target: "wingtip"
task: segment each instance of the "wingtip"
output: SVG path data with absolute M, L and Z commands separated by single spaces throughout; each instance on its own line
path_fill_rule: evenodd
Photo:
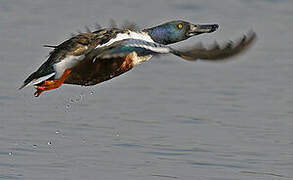
M 253 46 L 256 42 L 258 38 L 257 35 L 257 33 L 251 29 L 246 33 L 245 33 L 240 41 L 239 43 L 238 41 L 238 46 L 243 46 L 243 49 L 248 49 Z
M 246 36 L 247 39 L 253 39 L 253 40 L 257 39 L 257 35 L 255 31 L 252 29 L 249 30 L 245 33 L 242 35 Z
M 52 45 L 45 45 L 47 44 L 43 45 L 43 47 L 56 49 L 58 46 Z
M 247 34 L 248 38 L 252 40 L 253 44 L 254 43 L 257 41 L 258 37 L 256 32 L 251 29 Z
M 232 41 L 230 40 L 221 44 L 220 44 L 216 42 L 213 44 L 207 47 L 207 48 L 201 45 L 201 48 L 197 45 L 193 47 L 189 48 L 184 49 L 186 50 L 181 51 L 177 51 L 173 54 L 177 55 L 186 60 L 192 61 L 196 61 L 198 59 L 209 61 L 218 62 L 223 62 L 228 60 L 247 51 L 249 49 L 256 43 L 257 39 L 257 34 L 251 29 L 242 35 L 238 40 Z
M 17 89 L 19 90 L 23 89 L 27 84 L 24 84 L 22 85 Z

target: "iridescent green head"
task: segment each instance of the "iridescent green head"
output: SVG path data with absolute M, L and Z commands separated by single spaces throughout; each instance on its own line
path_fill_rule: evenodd
M 220 25 L 216 24 L 196 25 L 191 23 L 179 20 L 176 21 L 173 21 L 162 24 L 158 26 L 146 29 L 144 31 L 148 32 L 148 33 L 155 42 L 162 44 L 169 44 L 178 42 L 203 33 L 210 33 L 216 31 Z

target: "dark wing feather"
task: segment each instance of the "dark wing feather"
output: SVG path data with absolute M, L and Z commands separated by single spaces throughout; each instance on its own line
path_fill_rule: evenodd
M 102 26 L 100 24 L 96 23 L 95 24 L 95 31 L 102 29 Z
M 54 49 L 58 47 L 57 45 L 43 45 L 43 47 L 49 48 L 53 48 Z
M 121 27 L 122 29 L 134 31 L 138 31 L 139 29 L 138 25 L 136 23 L 128 21 L 125 21 Z
M 227 42 L 222 45 L 220 45 L 216 42 L 209 48 L 205 48 L 201 43 L 198 45 L 194 47 L 188 48 L 184 50 L 174 50 L 173 53 L 174 54 L 181 57 L 186 60 L 193 61 L 200 59 L 202 60 L 215 61 L 222 61 L 240 54 L 245 52 L 247 50 L 253 45 L 257 38 L 256 32 L 250 31 L 247 35 L 243 35 L 243 36 L 240 41 L 236 42 L 230 41 Z
M 109 24 L 110 24 L 109 27 L 112 28 L 118 28 L 116 21 L 114 19 L 110 19 Z

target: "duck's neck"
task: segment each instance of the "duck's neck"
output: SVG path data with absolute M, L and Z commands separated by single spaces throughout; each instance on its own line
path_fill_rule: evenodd
M 154 42 L 166 45 L 169 44 L 170 44 L 170 40 L 167 38 L 165 37 L 169 37 L 168 34 L 170 33 L 167 29 L 163 28 L 154 27 L 152 28 L 144 29 L 143 32 L 147 33 L 151 38 Z

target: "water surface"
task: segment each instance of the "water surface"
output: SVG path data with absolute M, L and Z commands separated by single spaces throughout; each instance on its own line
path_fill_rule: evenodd
M 44 179 L 68 180 L 79 179 L 154 179 L 243 180 L 293 179 L 293 141 L 292 137 L 293 119 L 293 72 L 292 50 L 293 38 L 291 31 L 293 16 L 293 2 L 288 0 L 223 0 L 218 2 L 202 0 L 196 1 L 153 0 L 149 1 L 126 0 L 117 2 L 104 0 L 100 1 L 30 0 L 9 0 L 0 3 L 0 149 L 0 179 L 14 180 L 23 179 L 35 180 Z M 28 74 L 39 66 L 49 53 L 49 49 L 41 48 L 42 44 L 57 44 L 79 30 L 84 31 L 86 26 L 93 28 L 97 22 L 106 26 L 111 18 L 121 22 L 128 20 L 137 22 L 142 27 L 152 26 L 172 19 L 182 19 L 196 23 L 219 23 L 221 27 L 218 32 L 190 39 L 179 45 L 190 44 L 200 40 L 210 44 L 216 39 L 222 41 L 239 36 L 252 28 L 258 33 L 259 40 L 252 50 L 230 62 L 217 64 L 202 62 L 192 63 L 183 61 L 173 56 L 166 56 L 152 60 L 119 77 L 93 87 L 84 87 L 65 85 L 57 90 L 42 94 L 38 99 L 33 97 L 34 90 L 30 87 L 20 91 L 16 90 Z

